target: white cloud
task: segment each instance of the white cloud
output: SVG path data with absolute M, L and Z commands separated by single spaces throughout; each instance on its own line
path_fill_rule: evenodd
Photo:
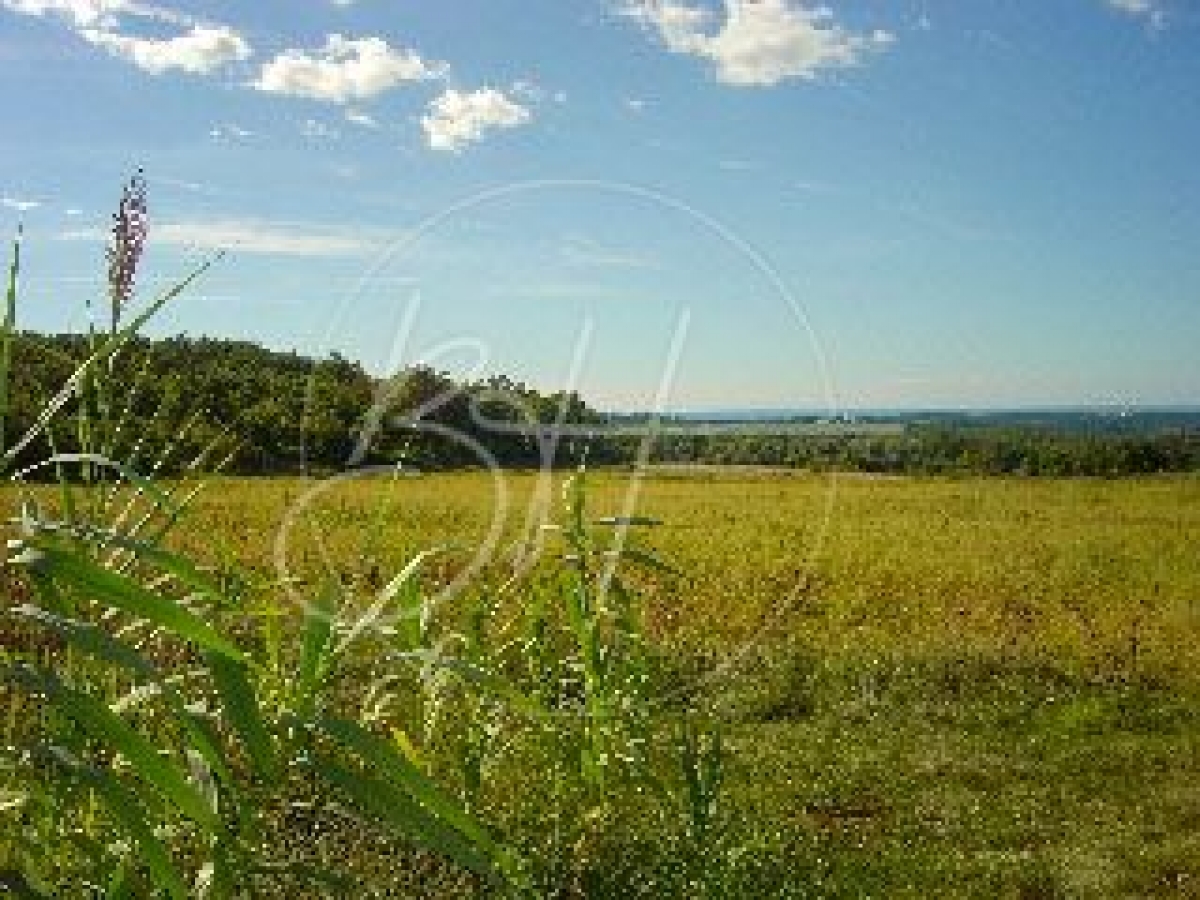
M 379 122 L 372 116 L 364 111 L 351 109 L 347 111 L 345 118 L 349 122 L 358 126 L 368 128 L 375 129 L 380 127 Z
M 353 39 L 335 34 L 328 36 L 325 47 L 313 53 L 293 48 L 284 51 L 262 66 L 259 76 L 251 85 L 259 90 L 338 103 L 369 99 L 405 82 L 423 81 L 442 77 L 447 69 L 443 63 L 427 63 L 414 50 L 392 48 L 384 39 L 377 37 Z
M 131 0 L 0 0 L 0 6 L 21 14 L 36 16 L 54 15 L 67 19 L 76 29 L 97 28 L 109 30 L 117 27 L 121 17 L 126 16 L 146 19 L 183 28 L 201 24 L 195 17 L 175 10 Z
M 234 123 L 223 123 L 214 126 L 209 132 L 209 137 L 216 141 L 223 142 L 228 142 L 241 141 L 249 138 L 253 136 L 253 132 Z
M 338 256 L 368 254 L 380 250 L 380 243 L 361 234 L 338 231 L 323 231 L 290 224 L 238 219 L 168 221 L 155 228 L 154 239 L 158 243 L 202 249 L 228 249 L 246 253 L 311 256 Z
M 318 120 L 309 118 L 303 121 L 300 126 L 301 132 L 306 138 L 321 140 L 334 140 L 340 137 L 340 133 L 335 129 L 328 125 Z
M 9 10 L 26 15 L 41 16 L 49 14 L 57 15 L 67 18 L 77 27 L 115 26 L 117 14 L 128 10 L 128 4 L 122 0 L 2 0 L 2 5 Z
M 560 90 L 550 91 L 530 79 L 521 79 L 514 82 L 511 87 L 511 93 L 522 100 L 537 104 L 548 100 L 558 103 L 565 103 L 567 99 L 566 91 Z
M 868 34 L 853 33 L 835 22 L 829 8 L 797 6 L 789 0 L 724 0 L 724 19 L 718 23 L 713 11 L 672 0 L 631 0 L 622 11 L 656 33 L 670 51 L 706 59 L 714 64 L 719 82 L 740 86 L 769 86 L 793 79 L 812 80 L 822 70 L 857 65 L 865 54 L 890 43 L 894 36 L 880 29 Z
M 1154 3 L 1149 0 L 1107 0 L 1108 5 L 1114 9 L 1132 14 L 1145 14 L 1151 12 L 1154 8 Z
M 164 39 L 138 38 L 96 28 L 83 29 L 80 33 L 85 39 L 117 56 L 125 59 L 142 69 L 157 74 L 173 69 L 199 74 L 204 74 L 229 63 L 246 59 L 251 55 L 251 47 L 238 32 L 226 26 L 193 25 L 189 31 L 176 37 Z
M 26 212 L 37 208 L 42 205 L 40 201 L 28 199 L 15 198 L 6 196 L 0 197 L 0 206 L 20 212 Z
M 429 104 L 428 112 L 421 120 L 429 146 L 435 149 L 459 152 L 468 144 L 481 140 L 487 131 L 498 128 L 511 128 L 526 124 L 531 118 L 530 111 L 495 88 L 481 88 L 469 93 L 449 88 Z
M 201 183 L 169 176 L 146 176 L 149 183 L 153 185 L 159 185 L 191 193 L 209 194 L 213 192 Z
M 649 105 L 649 101 L 641 98 L 626 98 L 623 102 L 625 107 L 631 111 L 639 113 L 645 111 Z
M 1133 16 L 1145 17 L 1149 24 L 1155 28 L 1162 27 L 1166 21 L 1166 13 L 1158 0 L 1106 0 L 1107 5 L 1114 10 Z
M 64 210 L 64 214 L 68 217 L 79 217 L 83 215 L 83 211 L 78 208 L 71 207 Z
M 297 223 L 277 222 L 253 219 L 225 218 L 164 221 L 154 228 L 153 239 L 154 243 L 196 250 L 228 250 L 239 253 L 300 256 L 355 256 L 378 252 L 385 245 L 387 236 L 341 231 L 332 231 Z M 98 229 L 67 230 L 58 235 L 59 240 L 106 240 L 108 236 Z

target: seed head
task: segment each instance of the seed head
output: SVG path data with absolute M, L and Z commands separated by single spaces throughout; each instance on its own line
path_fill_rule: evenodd
M 108 280 L 110 293 L 112 330 L 116 331 L 122 308 L 132 300 L 137 267 L 145 246 L 148 219 L 146 195 L 147 182 L 140 168 L 124 187 L 118 209 L 114 215 L 111 241 L 106 253 L 108 264 Z

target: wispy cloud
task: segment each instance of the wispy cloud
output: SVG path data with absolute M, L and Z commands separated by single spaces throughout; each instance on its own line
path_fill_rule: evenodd
M 203 75 L 229 63 L 248 59 L 252 52 L 249 42 L 237 31 L 226 25 L 207 23 L 189 14 L 135 0 L 0 0 L 0 5 L 17 13 L 34 16 L 54 16 L 64 19 L 84 40 L 147 71 L 157 74 L 174 69 Z M 138 36 L 122 32 L 121 27 L 127 20 L 147 21 L 180 29 L 180 33 L 169 37 Z
M 222 123 L 213 126 L 209 132 L 209 137 L 215 141 L 222 142 L 228 142 L 243 141 L 253 136 L 254 132 L 240 126 L 235 123 Z
M 309 118 L 300 123 L 300 131 L 304 137 L 315 140 L 337 140 L 340 136 L 340 131 L 325 123 L 315 119 Z
M 21 14 L 36 16 L 50 15 L 63 18 L 76 28 L 116 28 L 123 17 L 147 20 L 183 28 L 203 23 L 195 17 L 174 9 L 134 0 L 0 0 L 0 6 Z
M 1166 11 L 1159 0 L 1105 0 L 1108 7 L 1122 13 L 1142 18 L 1154 28 L 1159 28 L 1164 26 L 1166 22 Z
M 170 176 L 154 175 L 147 175 L 146 179 L 151 185 L 162 186 L 190 193 L 205 194 L 213 193 L 212 189 L 200 183 Z
M 536 104 L 550 100 L 556 103 L 565 103 L 567 99 L 566 91 L 559 90 L 552 91 L 530 79 L 520 79 L 511 84 L 511 94 L 515 97 Z
M 381 250 L 389 236 L 331 229 L 300 223 L 281 222 L 244 218 L 216 218 L 212 219 L 184 219 L 163 221 L 154 227 L 153 240 L 156 244 L 199 250 L 228 250 L 241 253 L 292 256 L 327 257 L 367 255 Z M 58 236 L 60 240 L 106 240 L 106 235 L 101 229 L 78 229 L 61 232 Z
M 0 206 L 20 212 L 26 212 L 37 208 L 42 205 L 41 201 L 29 199 L 24 199 L 4 196 L 0 198 Z
M 328 36 L 325 47 L 314 51 L 289 48 L 264 64 L 252 86 L 261 91 L 337 103 L 346 103 L 369 99 L 407 82 L 419 82 L 443 77 L 447 69 L 446 64 L 426 62 L 415 50 L 393 48 L 381 37 L 354 39 L 335 34 Z
M 196 74 L 205 74 L 227 64 L 248 59 L 252 52 L 249 43 L 236 31 L 226 26 L 193 25 L 186 33 L 166 39 L 135 37 L 100 28 L 89 28 L 79 31 L 83 38 L 146 71 L 157 74 L 176 69 Z
M 379 123 L 373 116 L 366 112 L 361 110 L 351 109 L 346 112 L 346 120 L 352 124 L 365 128 L 376 129 L 380 127 Z
M 480 141 L 491 130 L 518 127 L 531 121 L 531 111 L 495 88 L 482 88 L 470 92 L 448 89 L 430 103 L 427 114 L 420 120 L 428 143 L 431 148 L 458 153 L 469 144 Z
M 578 234 L 565 236 L 559 250 L 564 261 L 571 265 L 580 267 L 633 269 L 650 268 L 655 267 L 655 262 L 643 253 L 607 246 L 591 238 Z
M 835 22 L 829 8 L 796 5 L 788 0 L 724 0 L 724 17 L 719 21 L 713 10 L 673 0 L 630 0 L 621 11 L 656 34 L 670 52 L 703 58 L 714 64 L 718 81 L 734 86 L 770 86 L 795 79 L 812 80 L 823 70 L 849 67 L 858 64 L 866 54 L 892 43 L 893 35 L 880 29 L 868 34 L 853 33 Z
M 35 16 L 55 15 L 63 17 L 77 27 L 90 27 L 111 26 L 116 24 L 118 13 L 128 12 L 129 4 L 123 0 L 2 0 L 3 7 L 21 14 Z

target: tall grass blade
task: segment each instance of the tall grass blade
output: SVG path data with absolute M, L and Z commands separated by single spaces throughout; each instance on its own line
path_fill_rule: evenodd
M 15 898 L 15 900 L 54 900 L 50 896 L 41 892 L 32 886 L 21 872 L 14 869 L 0 870 L 0 889 L 5 892 L 3 896 Z
M 52 630 L 67 644 L 88 655 L 119 667 L 146 683 L 154 684 L 186 733 L 193 748 L 223 780 L 229 786 L 235 783 L 215 736 L 201 718 L 188 710 L 182 697 L 162 680 L 157 668 L 131 647 L 93 624 L 76 620 L 30 605 L 24 605 L 6 611 L 8 615 Z M 40 592 L 54 588 L 42 581 L 43 576 L 34 580 Z M 54 606 L 62 607 L 61 601 L 55 601 Z
M 379 593 L 376 601 L 354 624 L 335 650 L 335 655 L 341 656 L 362 633 L 373 626 L 381 619 L 388 604 L 399 594 L 406 591 L 413 583 L 421 567 L 432 557 L 453 550 L 453 546 L 447 545 L 428 549 L 417 554 L 396 577 L 391 580 Z M 415 611 L 402 605 L 400 612 L 401 617 L 411 617 Z M 416 610 L 419 624 L 420 613 Z
M 352 750 L 396 787 L 408 794 L 431 814 L 459 832 L 493 856 L 500 850 L 475 819 L 410 761 L 393 743 L 374 734 L 355 722 L 332 718 L 323 718 L 317 724 L 319 728 L 344 747 Z
M 297 714 L 306 720 L 314 708 L 318 690 L 328 671 L 331 654 L 332 626 L 335 613 L 334 602 L 336 587 L 332 582 L 326 582 L 314 603 L 306 605 L 304 613 L 305 625 L 297 678 L 294 704 Z
M 164 893 L 173 900 L 187 900 L 188 892 L 185 882 L 175 865 L 167 848 L 154 832 L 146 812 L 135 795 L 114 776 L 109 773 L 93 769 L 81 769 L 76 772 L 102 799 L 116 822 L 138 846 L 140 860 L 145 864 L 153 880 Z
M 470 871 L 495 881 L 502 880 L 491 858 L 459 833 L 440 822 L 409 797 L 389 782 L 349 769 L 330 756 L 316 755 L 314 771 L 319 777 L 346 797 L 356 808 L 393 830 L 441 854 Z
M 242 662 L 248 661 L 241 651 L 209 625 L 168 597 L 154 594 L 130 578 L 112 572 L 78 554 L 52 547 L 39 546 L 42 570 L 61 584 L 67 585 L 80 594 L 108 606 L 114 607 L 165 629 L 178 638 Z
M 5 312 L 3 320 L 0 324 L 0 454 L 5 451 L 7 440 L 7 425 L 11 399 L 11 372 L 12 348 L 16 327 L 16 309 L 20 264 L 21 233 L 18 229 L 18 234 L 14 242 L 6 290 Z
M 22 469 L 12 475 L 13 480 L 20 480 L 44 468 L 72 464 L 83 464 L 99 469 L 112 469 L 124 480 L 149 497 L 154 507 L 165 515 L 172 515 L 175 509 L 168 494 L 163 491 L 151 480 L 141 475 L 127 465 L 99 454 L 77 453 L 56 453 L 47 459 Z
M 221 823 L 207 803 L 189 783 L 184 775 L 156 750 L 153 744 L 102 703 L 90 695 L 68 687 L 50 672 L 21 665 L 7 670 L 5 677 L 29 691 L 43 694 L 87 733 L 121 755 L 128 761 L 139 778 L 153 787 L 174 804 L 179 811 L 211 832 L 220 831 Z
M 247 676 L 247 666 L 220 654 L 210 653 L 207 657 L 208 664 L 222 702 L 222 709 L 229 725 L 239 736 L 256 775 L 266 783 L 274 782 L 279 776 L 279 765 L 273 740 L 264 723 L 255 692 Z
M 127 325 L 115 332 L 99 345 L 77 369 L 55 396 L 47 403 L 35 423 L 15 445 L 5 451 L 0 460 L 0 473 L 10 467 L 14 459 L 41 434 L 45 431 L 49 424 L 80 389 L 85 389 L 95 367 L 112 357 L 134 337 L 148 321 L 168 303 L 180 295 L 223 257 L 223 253 L 218 253 L 195 268 L 186 276 L 154 300 L 149 306 Z

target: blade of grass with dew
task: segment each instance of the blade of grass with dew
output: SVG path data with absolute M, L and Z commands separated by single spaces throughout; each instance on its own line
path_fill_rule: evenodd
M 253 771 L 263 782 L 272 783 L 279 777 L 280 768 L 273 740 L 263 720 L 256 693 L 247 676 L 247 667 L 220 654 L 210 653 L 206 655 L 209 669 L 222 701 L 222 710 L 230 727 L 237 733 L 250 761 Z
M 128 551 L 137 559 L 151 563 L 199 596 L 212 597 L 219 595 L 222 590 L 217 581 L 205 574 L 186 557 L 164 549 L 154 544 L 104 530 L 88 530 L 68 529 L 69 533 L 106 548 L 116 548 Z M 103 572 L 109 570 L 100 566 Z
M 191 746 L 228 785 L 234 785 L 233 776 L 214 736 L 203 720 L 188 710 L 182 697 L 165 682 L 156 667 L 133 648 L 95 625 L 55 614 L 39 607 L 25 605 L 6 610 L 7 615 L 52 630 L 65 642 L 86 654 L 124 669 L 132 675 L 158 687 L 159 693 L 189 737 Z M 39 583 L 44 575 L 34 579 L 40 593 L 43 586 Z
M 41 555 L 40 567 L 57 581 L 98 602 L 118 609 L 165 629 L 176 637 L 242 662 L 249 662 L 243 652 L 205 622 L 170 598 L 153 593 L 131 579 L 112 572 L 92 561 L 72 552 L 48 546 L 42 540 L 36 548 Z
M 167 848 L 156 835 L 145 811 L 135 794 L 126 788 L 114 775 L 93 768 L 76 772 L 103 800 L 106 807 L 117 823 L 137 845 L 140 859 L 145 865 L 155 883 L 173 900 L 186 900 L 188 893 L 185 881 L 175 865 Z
M 305 625 L 293 703 L 294 709 L 302 720 L 307 720 L 314 708 L 318 691 L 326 676 L 331 648 L 333 621 L 336 612 L 334 604 L 336 585 L 327 580 L 322 586 L 314 603 L 305 605 L 304 614 Z
M 627 560 L 643 568 L 657 573 L 671 575 L 677 577 L 684 577 L 682 572 L 648 551 L 627 547 L 619 550 L 605 551 L 605 556 L 614 557 L 620 560 Z
M 456 545 L 443 545 L 420 552 L 378 593 L 376 601 L 354 624 L 334 651 L 335 656 L 342 656 L 353 642 L 366 630 L 378 622 L 387 606 L 399 593 L 410 586 L 423 565 L 432 557 L 454 550 Z M 406 615 L 410 612 L 402 608 L 401 614 Z
M 66 686 L 51 672 L 24 665 L 19 665 L 6 670 L 4 677 L 31 692 L 44 694 L 52 703 L 90 735 L 121 755 L 128 761 L 139 778 L 154 788 L 177 807 L 179 811 L 212 833 L 221 831 L 221 823 L 204 799 L 187 780 L 183 773 L 162 756 L 149 740 L 93 696 Z
M 337 896 L 349 897 L 360 883 L 353 879 L 317 865 L 298 862 L 278 863 L 254 864 L 249 869 L 250 874 L 288 876 L 300 881 L 318 884 L 337 892 Z
M 89 464 L 98 468 L 114 470 L 121 478 L 149 496 L 156 509 L 166 514 L 174 513 L 174 509 L 169 496 L 153 482 L 125 464 L 98 454 L 74 453 L 55 453 L 50 457 L 33 465 L 21 469 L 12 476 L 14 480 L 20 480 L 44 468 L 64 464 Z
M 321 719 L 316 723 L 319 728 L 344 747 L 352 750 L 396 787 L 408 794 L 434 816 L 460 832 L 474 843 L 494 856 L 500 849 L 478 822 L 407 758 L 394 743 L 378 736 L 355 722 L 330 717 Z
M 346 767 L 331 756 L 317 754 L 314 759 L 314 773 L 342 794 L 358 809 L 380 823 L 453 861 L 470 871 L 496 881 L 503 881 L 502 876 L 490 856 L 462 835 L 439 821 L 408 796 L 389 782 Z
M 523 693 L 504 679 L 470 662 L 441 655 L 432 651 L 420 650 L 390 654 L 391 659 L 416 661 L 457 675 L 481 691 L 506 704 L 514 710 L 530 718 L 539 719 L 549 715 L 549 711 L 534 699 Z

